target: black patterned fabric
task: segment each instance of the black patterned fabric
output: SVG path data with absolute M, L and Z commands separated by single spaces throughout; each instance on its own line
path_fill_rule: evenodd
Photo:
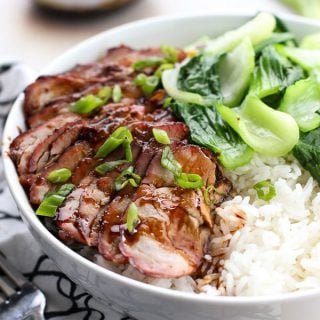
M 97 301 L 89 294 L 70 280 L 66 275 L 59 271 L 55 265 L 42 251 L 27 229 L 20 217 L 17 209 L 6 184 L 1 163 L 0 168 L 0 202 L 1 206 L 0 215 L 0 249 L 6 256 L 11 263 L 31 281 L 37 285 L 45 294 L 47 299 L 47 305 L 45 315 L 46 319 L 64 320 L 133 320 L 132 318 L 122 315 L 118 312 L 112 310 L 112 306 L 104 305 Z M 0 62 L 0 120 L 2 124 L 13 101 L 16 96 L 33 76 L 26 67 L 15 63 L 2 63 Z

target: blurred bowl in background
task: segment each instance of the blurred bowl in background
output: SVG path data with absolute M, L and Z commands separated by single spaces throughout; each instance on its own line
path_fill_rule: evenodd
M 61 11 L 74 12 L 95 11 L 112 9 L 126 4 L 134 0 L 34 0 L 35 3 L 43 7 Z

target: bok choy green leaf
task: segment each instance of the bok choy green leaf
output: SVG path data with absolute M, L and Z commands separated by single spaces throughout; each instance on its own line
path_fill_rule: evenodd
M 320 125 L 320 84 L 316 77 L 308 77 L 310 78 L 298 81 L 287 89 L 282 100 L 279 110 L 285 112 L 289 113 L 296 121 L 301 131 L 306 132 L 310 131 L 319 127 Z
M 241 101 L 249 85 L 252 73 L 254 69 L 255 61 L 255 53 L 253 47 L 249 38 L 245 38 L 235 49 L 226 55 L 222 56 L 217 66 L 217 72 L 219 76 L 221 91 L 223 98 L 223 103 L 228 106 L 233 107 L 238 105 Z
M 208 97 L 210 99 L 217 99 L 220 95 L 220 86 L 219 77 L 216 70 L 217 67 L 218 57 L 214 56 L 206 56 L 201 54 L 189 60 L 188 62 L 181 66 L 178 77 L 178 81 L 177 85 L 180 90 L 198 94 L 204 97 Z
M 288 153 L 295 146 L 299 139 L 299 129 L 297 124 L 293 117 L 283 112 L 275 110 L 269 107 L 256 97 L 252 95 L 248 95 L 240 108 L 232 109 L 222 105 L 217 105 L 218 111 L 222 117 L 241 137 L 252 149 L 264 155 L 277 156 L 282 156 Z
M 289 47 L 281 45 L 276 45 L 278 52 L 290 59 L 292 61 L 298 64 L 304 69 L 308 72 L 311 73 L 316 69 L 320 69 L 320 49 L 308 49 L 292 47 Z
M 295 39 L 293 34 L 288 32 L 276 32 L 272 33 L 271 37 L 265 40 L 254 47 L 256 53 L 259 54 L 262 50 L 270 45 L 278 44 L 281 43 L 285 43 L 287 42 Z
M 207 148 L 218 154 L 218 158 L 224 167 L 231 169 L 244 165 L 250 161 L 254 152 L 249 146 L 245 144 L 236 132 L 226 123 L 222 119 L 214 107 L 203 107 L 198 105 L 176 102 L 172 107 L 175 114 L 179 117 L 188 125 L 190 132 L 192 141 L 197 144 Z
M 302 39 L 300 44 L 300 48 L 307 49 L 320 49 L 320 33 L 314 33 L 316 34 L 311 34 L 306 36 Z
M 249 37 L 251 41 L 254 46 L 262 42 L 270 37 L 276 25 L 276 21 L 275 17 L 271 14 L 262 12 L 258 14 L 251 20 L 245 24 L 216 38 L 207 42 L 204 48 L 204 53 L 214 55 L 219 55 L 230 51 L 236 47 L 245 37 Z
M 289 60 L 282 56 L 278 53 L 274 46 L 268 46 L 262 50 L 260 57 L 258 59 L 257 65 L 255 68 L 252 79 L 250 89 L 250 93 L 257 96 L 257 97 L 262 98 L 281 92 L 287 87 L 304 76 L 303 70 L 298 66 L 293 65 Z
M 179 72 L 180 68 L 175 68 L 177 69 L 165 70 L 162 74 L 162 83 L 164 88 L 168 94 L 170 96 L 174 98 L 175 100 L 187 103 L 191 103 L 204 106 L 209 105 L 213 103 L 214 102 L 209 99 L 204 97 L 199 94 L 180 90 L 177 86 Z
M 320 184 L 320 128 L 319 128 L 304 134 L 302 134 L 298 143 L 293 150 L 293 153 L 303 167 L 310 172 L 310 173 Z

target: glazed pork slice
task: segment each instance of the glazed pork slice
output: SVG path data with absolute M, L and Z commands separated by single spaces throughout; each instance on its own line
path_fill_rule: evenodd
M 157 143 L 154 139 L 152 133 L 152 128 L 160 128 L 166 131 L 171 140 L 180 141 L 186 139 L 188 135 L 188 129 L 185 124 L 174 122 L 156 123 L 138 122 L 129 126 L 136 142 L 141 146 L 142 150 L 134 165 L 136 174 L 143 178 L 153 158 L 159 150 L 162 150 L 163 146 Z M 99 251 L 106 259 L 111 260 L 116 263 L 123 263 L 126 259 L 120 254 L 118 246 L 120 240 L 118 227 L 122 224 L 122 220 L 130 200 L 134 196 L 135 188 L 129 188 L 123 190 L 111 203 L 107 208 L 104 214 L 103 223 L 99 240 Z
M 75 78 L 68 76 L 60 75 L 55 76 L 43 76 L 39 78 L 33 83 L 27 87 L 25 91 L 24 110 L 25 114 L 29 116 L 38 112 L 44 108 L 47 103 L 56 98 L 63 96 L 82 90 L 87 85 L 86 81 L 79 78 Z
M 148 58 L 153 57 L 162 57 L 163 53 L 160 48 L 150 48 L 146 49 L 136 50 L 124 45 L 116 47 L 107 50 L 106 55 L 99 61 L 103 64 L 112 63 L 116 63 L 125 66 L 130 67 L 134 62 Z M 182 50 L 178 49 L 178 61 L 182 61 L 186 56 Z
M 91 246 L 97 246 L 98 236 L 100 228 L 100 224 L 105 208 L 112 200 L 115 194 L 114 181 L 119 174 L 131 164 L 125 163 L 102 176 L 95 171 L 96 166 L 102 163 L 122 159 L 124 156 L 123 150 L 120 148 L 104 159 L 100 159 L 85 157 L 78 165 L 73 173 L 72 182 L 77 182 L 78 187 L 75 191 L 77 196 L 77 204 L 75 204 L 74 196 L 71 194 L 65 201 L 63 208 L 59 209 L 56 219 L 56 222 L 60 230 L 59 234 L 65 240 L 76 240 L 81 233 L 82 241 Z M 132 144 L 133 163 L 140 153 L 140 146 Z M 74 234 L 69 230 L 77 230 Z M 73 224 L 73 228 L 71 228 L 70 224 Z M 68 215 L 64 214 L 68 211 Z
M 201 264 L 213 225 L 212 210 L 223 200 L 222 196 L 216 197 L 216 188 L 207 188 L 209 203 L 206 202 L 203 193 L 204 189 L 183 189 L 176 184 L 175 179 L 171 172 L 161 166 L 161 156 L 162 152 L 158 152 L 151 162 L 147 170 L 146 175 L 133 199 L 138 209 L 138 215 L 140 221 L 132 235 L 124 227 L 121 231 L 121 240 L 119 246 L 122 254 L 128 258 L 130 263 L 144 274 L 155 277 L 177 277 L 195 273 Z M 217 163 L 213 155 L 202 148 L 192 145 L 185 145 L 177 142 L 170 147 L 175 158 L 182 166 L 183 173 L 195 173 L 201 176 L 204 183 L 204 188 L 211 186 L 220 185 L 220 192 L 222 192 L 221 181 L 224 185 L 224 197 L 233 189 L 231 183 L 221 176 Z M 122 220 L 123 225 L 127 219 L 125 215 Z
M 119 246 L 121 251 L 124 256 L 128 257 L 130 264 L 146 275 L 154 277 L 169 278 L 192 274 L 198 269 L 202 262 L 207 242 L 210 232 L 209 227 L 205 225 L 197 202 L 202 200 L 194 194 L 197 192 L 193 190 L 184 190 L 180 188 L 167 188 L 169 187 L 156 188 L 153 186 L 143 184 L 139 188 L 135 195 L 134 203 L 136 204 L 140 222 L 136 228 L 135 232 L 131 234 L 124 229 L 120 230 L 122 234 Z
M 131 199 L 137 189 L 129 185 L 120 191 L 110 204 L 104 211 L 100 234 L 99 233 L 98 247 L 99 253 L 105 258 L 119 264 L 127 262 L 127 258 L 123 256 L 119 249 L 120 237 L 120 226 L 122 223 L 124 215 L 128 206 L 131 202 Z M 140 153 L 135 163 L 135 168 L 134 172 L 142 178 L 143 178 L 148 167 L 148 166 L 155 154 L 156 150 L 153 145 L 149 143 L 144 145 L 142 144 Z
M 80 132 L 82 125 L 79 116 L 72 114 L 67 114 L 56 117 L 36 128 L 27 131 L 15 138 L 11 144 L 10 149 L 10 156 L 17 165 L 19 174 L 35 173 L 42 169 L 49 161 L 53 161 L 60 154 L 70 145 L 74 142 Z
M 72 172 L 76 169 L 83 158 L 90 155 L 92 151 L 88 143 L 83 141 L 84 142 L 78 142 L 68 148 L 61 156 L 57 161 L 46 167 L 42 171 L 42 172 L 29 178 L 29 185 L 24 185 L 27 189 L 30 188 L 29 192 L 30 202 L 34 205 L 39 205 L 43 199 L 45 194 L 50 191 L 54 191 L 56 189 L 56 185 L 50 183 L 47 179 L 48 174 L 52 171 L 64 168 L 68 169 Z

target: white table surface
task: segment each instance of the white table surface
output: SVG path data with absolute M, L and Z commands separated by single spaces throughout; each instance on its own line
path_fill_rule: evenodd
M 74 19 L 67 17 L 62 18 L 56 15 L 48 15 L 34 8 L 31 0 L 0 0 L 0 59 L 5 56 L 8 59 L 18 59 L 25 62 L 37 71 L 39 71 L 53 59 L 75 44 L 95 34 L 119 25 L 128 22 L 148 17 L 170 14 L 181 13 L 217 11 L 224 11 L 255 12 L 259 10 L 271 11 L 277 13 L 290 13 L 290 10 L 276 0 L 136 0 L 128 6 L 97 16 Z

